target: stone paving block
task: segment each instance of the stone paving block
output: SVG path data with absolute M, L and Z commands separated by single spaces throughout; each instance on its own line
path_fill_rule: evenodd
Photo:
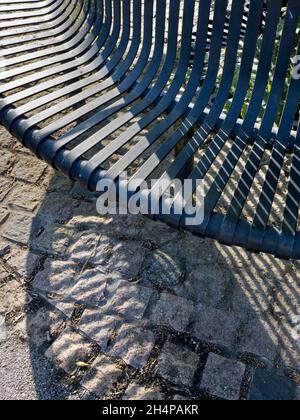
M 279 339 L 279 353 L 281 360 L 285 366 L 291 367 L 291 368 L 300 372 L 300 321 L 299 316 L 295 315 L 289 322 L 283 322 L 276 332 L 277 332 Z
M 68 222 L 74 214 L 75 214 L 80 203 L 72 198 L 69 194 L 63 194 L 54 192 L 52 193 L 47 193 L 44 198 L 42 204 L 39 209 L 39 216 L 50 223 L 60 223 L 60 224 Z
M 10 272 L 9 274 L 6 269 L 0 264 L 0 287 L 3 284 L 7 283 L 11 278 Z
M 273 307 L 273 311 L 277 319 L 280 319 L 284 321 L 292 320 L 299 315 L 299 325 L 300 323 L 300 311 L 295 308 L 299 308 L 300 284 L 299 280 L 299 276 L 300 268 L 293 268 L 290 273 L 284 273 L 282 280 L 277 282 L 276 292 L 276 296 L 275 301 Z
M 174 402 L 175 401 L 188 401 L 189 399 L 181 395 L 177 394 L 173 397 Z
M 10 169 L 13 164 L 15 160 L 15 155 L 9 151 L 2 148 L 1 147 L 0 162 L 0 174 L 5 172 L 9 169 Z
M 72 260 L 84 264 L 89 263 L 92 255 L 94 254 L 98 244 L 99 238 L 95 231 L 86 231 L 82 232 L 76 232 L 72 238 L 70 245 L 68 248 L 67 253 Z
M 34 211 L 40 203 L 42 199 L 44 192 L 38 187 L 31 185 L 20 183 L 16 183 L 4 201 L 12 208 L 17 208 L 29 211 Z
M 180 290 L 180 287 L 183 281 L 184 276 L 185 266 L 183 259 L 178 256 L 178 251 L 175 244 L 171 247 L 168 245 L 151 253 L 147 258 L 144 264 L 143 271 L 143 281 L 148 285 L 155 286 L 172 291 L 175 293 Z
M 17 140 L 4 129 L 4 127 L 2 127 L 0 131 L 1 150 L 14 149 L 17 143 Z
M 226 347 L 233 348 L 237 334 L 237 332 L 240 322 L 235 316 L 226 312 L 202 304 L 198 304 L 194 314 L 194 321 L 191 330 L 192 334 L 201 341 L 207 342 Z
M 168 341 L 163 347 L 160 355 L 158 359 L 157 368 L 157 373 L 161 376 L 168 381 L 177 385 L 189 387 L 193 387 L 193 379 L 199 363 L 199 356 L 187 347 L 174 344 Z
M 32 283 L 33 287 L 44 293 L 55 293 L 59 295 L 69 295 L 74 286 L 76 281 L 77 271 L 77 266 L 71 262 L 59 261 L 47 259 L 44 265 L 44 269 L 38 273 Z
M 6 262 L 19 276 L 29 278 L 32 276 L 38 264 L 39 260 L 39 256 L 23 248 L 15 246 L 10 246 L 10 251 L 3 257 Z
M 142 268 L 143 262 L 145 255 L 145 250 L 141 246 L 140 242 L 126 241 L 121 242 L 115 246 L 112 251 L 112 256 L 105 268 L 109 271 L 116 271 L 120 272 L 125 279 L 134 279 L 139 276 Z
M 8 255 L 11 250 L 12 245 L 9 241 L 3 240 L 5 239 L 0 238 L 0 257 L 2 258 Z
M 78 275 L 77 280 L 73 287 L 70 291 L 68 297 L 73 300 L 82 303 L 84 303 L 90 306 L 98 306 L 104 303 L 104 294 L 107 287 L 107 282 L 112 278 L 108 275 L 104 274 L 97 269 L 90 269 L 92 270 L 87 270 L 81 274 Z
M 106 351 L 110 340 L 121 320 L 118 316 L 104 313 L 102 309 L 96 309 L 94 310 L 86 309 L 83 314 L 81 319 L 77 327 L 86 334 L 90 339 L 94 341 L 100 346 L 103 351 Z
M 54 192 L 65 193 L 69 193 L 73 185 L 73 183 L 68 177 L 64 176 L 57 172 L 52 169 L 53 168 L 48 167 L 47 170 L 47 175 L 43 181 L 43 187 L 47 192 L 48 193 Z
M 11 189 L 13 184 L 13 181 L 10 179 L 0 176 L 0 202 L 2 202 L 7 195 Z M 1 164 L 0 163 L 0 168 L 1 168 Z M 1 160 L 1 156 L 0 158 Z M 0 170 L 1 172 L 1 169 Z
M 85 374 L 81 382 L 81 384 L 85 389 L 94 394 L 98 397 L 102 398 L 110 392 L 113 388 L 119 379 L 123 374 L 122 370 L 115 365 L 108 357 L 104 355 L 100 355 L 94 362 L 87 374 Z
M 158 302 L 153 309 L 151 315 L 150 319 L 154 324 L 166 326 L 172 328 L 177 331 L 183 332 L 187 329 L 192 313 L 193 315 L 194 307 L 193 303 L 182 298 L 172 295 L 168 293 L 162 293 Z
M 132 285 L 125 281 L 120 280 L 120 281 L 115 282 L 114 286 L 115 290 L 111 290 L 110 293 L 111 297 L 107 302 L 107 308 L 116 312 L 125 317 L 130 318 L 142 319 L 142 318 L 149 303 L 151 296 L 154 293 L 151 289 L 136 285 Z
M 267 275 L 259 271 L 256 267 L 245 264 L 244 268 L 239 268 L 232 272 L 234 279 L 233 281 L 235 286 L 228 298 L 226 303 L 228 308 L 246 319 L 250 316 L 258 315 L 256 316 L 263 316 L 264 313 L 268 311 L 273 299 L 271 290 L 275 287 L 273 281 L 270 281 Z
M 40 252 L 46 253 L 50 256 L 65 256 L 67 248 L 70 242 L 73 235 L 73 232 L 68 229 L 67 227 L 54 224 L 43 223 L 41 219 L 35 221 L 39 226 L 39 230 L 37 235 L 31 238 L 30 244 L 33 250 Z
M 29 155 L 18 155 L 17 161 L 12 171 L 11 175 L 18 180 L 25 181 L 32 183 L 37 183 L 40 179 L 44 173 L 47 167 L 45 163 L 39 160 L 35 156 Z
M 144 219 L 144 225 L 143 230 L 139 229 L 138 234 L 138 238 L 140 238 L 140 233 L 142 233 L 142 237 L 143 241 L 147 242 L 151 242 L 155 245 L 160 246 L 165 243 L 172 240 L 175 242 L 179 236 L 179 232 L 177 230 L 170 227 L 164 223 L 157 221 L 158 222 L 145 218 Z
M 9 216 L 9 212 L 7 208 L 1 206 L 0 209 L 0 225 L 1 225 L 6 221 Z
M 239 400 L 242 383 L 245 372 L 246 366 L 239 362 L 233 361 L 215 354 L 210 353 L 204 370 L 201 385 L 201 389 L 216 397 L 228 400 Z
M 0 288 L 0 300 L 1 304 L 0 309 L 0 314 L 4 315 L 4 316 L 12 312 L 16 313 L 24 309 L 24 307 L 28 301 L 29 296 L 19 282 L 15 280 L 11 280 L 8 274 L 6 281 Z
M 300 400 L 300 388 L 290 379 L 284 376 L 280 376 L 276 371 L 270 371 L 266 369 L 257 369 L 254 376 L 249 395 L 249 400 L 254 401 L 283 401 Z
M 210 265 L 214 266 L 218 263 L 218 259 L 220 255 L 219 251 L 215 242 L 209 239 L 205 239 L 193 237 L 190 233 L 186 233 L 183 237 L 178 243 L 180 249 L 182 254 L 185 255 L 186 261 L 186 266 L 191 270 L 194 268 L 199 268 L 199 262 L 204 265 Z
M 48 296 L 43 294 L 41 294 L 44 300 L 45 300 L 54 308 L 61 312 L 67 319 L 71 319 L 72 316 L 74 312 L 75 307 L 75 303 L 71 301 L 66 300 L 62 298 L 57 298 L 52 296 Z
M 145 366 L 149 358 L 151 352 L 155 344 L 155 338 L 152 332 L 145 328 L 134 325 L 124 324 L 118 332 L 114 342 L 111 350 L 111 354 L 124 360 L 128 364 L 137 369 L 139 369 Z
M 230 279 L 230 273 L 226 270 L 218 265 L 219 264 L 205 265 L 201 264 L 198 268 L 194 269 L 190 272 L 188 272 L 185 282 L 184 282 L 180 291 L 180 295 L 188 299 L 210 305 L 210 306 L 215 307 L 224 299 L 226 289 Z
M 49 310 L 42 306 L 36 313 L 30 313 L 24 318 L 14 327 L 13 332 L 18 334 L 19 337 L 23 339 L 28 339 L 34 344 L 39 347 L 50 340 L 53 335 L 57 333 L 62 326 L 64 321 L 58 313 Z
M 31 240 L 34 235 L 35 231 L 34 223 L 32 217 L 23 213 L 15 213 L 10 216 L 3 226 L 3 229 L 1 235 L 5 238 L 17 243 L 24 245 L 27 245 Z
M 278 337 L 276 331 L 276 326 L 271 324 L 271 319 L 270 322 L 264 321 L 256 318 L 250 320 L 241 333 L 241 338 L 240 343 L 238 347 L 239 351 L 252 354 L 259 357 L 266 358 L 272 361 L 275 359 L 278 345 Z
M 10 273 L 8 271 L 6 267 L 5 268 L 1 261 L 0 259 L 0 280 L 1 284 L 2 282 L 6 283 L 9 279 L 10 278 L 12 277 Z
M 96 266 L 102 266 L 106 267 L 110 260 L 113 254 L 114 245 L 115 241 L 110 238 L 109 236 L 101 235 L 95 250 L 91 255 L 89 261 L 92 264 Z
M 73 198 L 77 200 L 84 200 L 94 202 L 96 201 L 96 194 L 82 187 L 79 183 L 75 182 L 70 193 Z
M 113 234 L 117 239 L 130 240 L 140 240 L 145 224 L 145 218 L 140 215 L 133 215 L 127 214 L 129 215 L 122 215 L 112 216 L 111 222 L 107 227 L 109 228 L 109 232 Z
M 160 401 L 165 400 L 165 398 L 164 394 L 154 387 L 148 387 L 142 386 L 136 383 L 131 383 L 126 390 L 122 400 L 137 400 Z
M 253 266 L 253 260 L 251 260 L 251 256 L 252 256 L 251 252 L 246 250 L 239 247 L 232 246 L 232 247 L 223 246 L 222 244 L 216 243 L 210 240 L 207 245 L 208 248 L 214 249 L 213 254 L 214 256 L 212 260 L 218 261 L 222 265 L 228 268 L 233 272 L 240 268 L 242 269 L 246 267 Z
M 67 251 L 71 259 L 77 262 L 83 263 L 87 263 L 95 265 L 103 265 L 108 262 L 108 261 L 112 255 L 113 249 L 113 241 L 108 237 L 102 234 L 99 234 L 97 227 L 94 227 L 94 230 L 87 230 L 83 232 L 76 233 L 72 239 L 70 246 Z
M 92 351 L 92 344 L 88 342 L 78 333 L 74 331 L 68 327 L 61 334 L 54 342 L 50 348 L 46 351 L 45 356 L 50 360 L 57 366 L 64 370 L 70 374 L 76 369 L 76 362 L 83 362 L 85 363 L 89 361 Z

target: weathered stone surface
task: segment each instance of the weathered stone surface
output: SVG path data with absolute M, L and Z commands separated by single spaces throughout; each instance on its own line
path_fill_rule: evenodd
M 0 176 L 0 202 L 2 202 L 9 192 L 12 187 L 13 183 L 13 181 L 2 176 Z M 1 164 L 0 163 L 0 168 L 1 168 Z M 1 160 L 1 156 L 0 158 Z M 1 169 L 0 170 L 1 173 Z
M 12 176 L 18 180 L 25 181 L 32 183 L 37 183 L 45 171 L 47 165 L 33 156 L 29 155 L 18 155 L 17 161 L 12 171 Z
M 282 361 L 284 365 L 292 368 L 300 372 L 300 321 L 299 316 L 294 316 L 289 322 L 285 322 L 280 326 L 276 332 L 279 340 L 279 354 Z
M 28 298 L 26 292 L 16 280 L 6 281 L 6 283 L 0 287 L 0 303 L 1 301 L 0 310 L 0 314 L 6 315 L 12 312 L 18 312 L 23 309 L 27 302 Z
M 180 290 L 180 295 L 193 301 L 200 302 L 215 307 L 224 299 L 226 288 L 227 288 L 230 274 L 225 270 L 221 268 L 218 264 L 212 265 L 201 265 L 195 269 L 187 273 L 187 277 Z
M 7 208 L 1 206 L 0 209 L 0 225 L 1 225 L 6 221 L 9 216 L 9 213 Z
M 178 256 L 177 251 L 168 245 L 161 249 L 156 250 L 149 256 L 145 262 L 143 270 L 143 281 L 147 284 L 156 286 L 166 290 L 172 291 L 175 293 L 179 290 L 184 278 L 185 265 L 183 259 Z M 173 245 L 176 249 L 176 244 Z
M 8 219 L 3 226 L 3 230 L 1 234 L 3 237 L 12 241 L 23 245 L 27 245 L 30 241 L 30 239 L 34 233 L 33 218 L 23 213 L 16 213 L 12 215 Z
M 233 271 L 234 281 L 234 288 L 228 297 L 226 302 L 228 309 L 236 313 L 238 313 L 246 319 L 256 314 L 259 317 L 263 317 L 264 313 L 268 311 L 272 301 L 272 295 L 271 291 L 274 285 L 273 284 L 264 273 L 260 272 L 255 266 L 252 267 L 245 264 L 244 268 L 239 268 Z
M 161 354 L 158 359 L 157 368 L 157 373 L 170 382 L 181 386 L 192 387 L 193 383 L 194 376 L 199 363 L 199 356 L 188 348 L 184 346 L 176 345 L 168 341 L 163 347 Z
M 111 217 L 111 222 L 106 227 L 109 228 L 109 232 L 113 234 L 117 238 L 121 240 L 141 240 L 141 234 L 143 230 L 145 223 L 145 219 L 140 215 L 118 215 Z
M 158 302 L 153 309 L 150 319 L 154 324 L 167 326 L 177 331 L 181 332 L 185 331 L 189 323 L 192 314 L 194 310 L 194 304 L 182 298 L 166 293 L 162 293 Z
M 42 344 L 46 343 L 50 340 L 52 335 L 56 333 L 63 324 L 63 319 L 59 317 L 57 313 L 50 311 L 45 308 L 41 308 L 35 313 L 30 313 L 27 317 L 22 319 L 22 321 L 17 324 L 13 331 L 19 335 L 22 339 L 28 339 L 32 342 L 37 346 L 41 346 Z
M 68 194 L 63 196 L 59 193 L 54 192 L 52 193 L 48 193 L 44 198 L 42 204 L 39 209 L 39 216 L 43 218 L 50 223 L 65 223 L 70 220 L 73 214 L 75 214 L 78 207 L 80 203 L 72 198 Z
M 84 264 L 89 263 L 92 255 L 94 254 L 98 244 L 99 239 L 94 231 L 86 231 L 82 232 L 76 233 L 75 234 L 67 251 L 67 253 L 71 259 L 77 262 Z
M 199 261 L 203 265 L 210 265 L 215 266 L 219 259 L 220 255 L 219 251 L 215 242 L 208 239 L 197 238 L 192 236 L 191 234 L 187 233 L 183 237 L 178 244 L 180 248 L 181 252 L 185 257 L 186 261 L 186 265 L 189 269 L 189 271 L 194 268 L 199 269 Z
M 98 235 L 107 235 L 108 231 L 111 235 L 110 228 L 110 222 L 109 216 L 100 216 L 97 212 L 94 204 L 84 202 L 80 202 L 79 206 L 76 209 L 76 211 L 68 221 L 66 226 L 80 234 L 80 233 L 85 232 L 97 232 Z
M 257 369 L 255 373 L 253 381 L 251 387 L 249 396 L 249 400 L 254 401 L 286 401 L 299 400 L 300 396 L 300 388 L 296 386 L 294 382 L 288 378 L 284 376 L 280 376 L 276 371 L 270 371 L 266 369 Z
M 92 351 L 92 347 L 91 343 L 87 342 L 79 333 L 75 332 L 70 328 L 67 328 L 55 341 L 50 348 L 46 351 L 45 355 L 46 357 L 68 373 L 71 374 L 76 368 L 76 362 L 88 362 L 90 356 Z
M 112 336 L 120 322 L 120 317 L 113 315 L 109 315 L 105 313 L 100 309 L 90 310 L 86 309 L 83 314 L 79 324 L 78 323 L 78 328 L 86 334 L 90 339 L 94 341 L 100 346 L 103 351 L 106 351 L 109 342 Z
M 201 389 L 214 396 L 227 400 L 239 400 L 242 382 L 245 372 L 245 365 L 241 363 L 230 360 L 214 354 L 210 353 L 206 364 L 201 383 Z
M 191 331 L 194 336 L 200 340 L 205 342 L 209 342 L 214 344 L 231 348 L 233 347 L 236 337 L 239 324 L 239 320 L 233 315 L 223 311 L 202 304 L 198 304 L 194 316 L 194 320 Z
M 0 239 L 0 257 L 2 258 L 9 254 L 10 250 L 11 252 L 12 244 L 10 242 L 1 238 Z
M 126 390 L 122 400 L 153 400 L 160 401 L 165 399 L 165 395 L 156 388 L 142 386 L 136 383 L 131 383 Z
M 32 284 L 33 287 L 45 293 L 55 293 L 61 295 L 66 295 L 70 293 L 74 286 L 76 279 L 77 272 L 76 271 L 77 267 L 73 262 L 58 261 L 47 259 L 44 265 L 44 269 L 37 274 Z
M 47 172 L 48 172 L 47 176 L 43 182 L 43 186 L 48 193 L 52 192 L 69 193 L 73 185 L 73 183 L 70 179 L 65 176 L 64 176 L 50 168 L 47 168 Z
M 23 209 L 24 210 L 31 211 L 35 210 L 40 203 L 44 193 L 41 189 L 33 185 L 26 184 L 20 183 L 16 183 L 14 187 L 13 187 L 5 201 L 11 208 Z
M 1 150 L 4 150 L 15 149 L 17 142 L 17 140 L 11 135 L 9 133 L 4 127 L 1 127 L 0 134 L 1 146 Z
M 11 276 L 4 267 L 0 264 L 0 287 L 3 284 L 7 283 L 10 280 Z
M 39 256 L 23 248 L 15 246 L 11 246 L 10 252 L 5 255 L 4 259 L 6 262 L 19 276 L 29 278 L 33 275 L 34 271 L 38 264 Z
M 9 168 L 10 169 L 13 164 L 15 160 L 15 158 L 14 154 L 7 150 L 1 148 L 0 161 L 0 173 L 6 172 Z
M 116 271 L 120 272 L 125 279 L 132 279 L 136 278 L 140 275 L 145 254 L 145 250 L 141 247 L 140 243 L 131 241 L 119 242 L 113 249 L 112 252 L 112 256 L 105 268 L 109 271 Z
M 271 323 L 255 318 L 256 319 L 251 319 L 243 330 L 241 334 L 241 341 L 239 345 L 239 350 L 242 352 L 249 353 L 259 357 L 266 358 L 272 361 L 275 359 L 278 343 L 278 338 L 274 329 L 274 324 L 272 327 Z
M 1 344 L 7 340 L 8 334 L 8 329 L 6 323 L 5 317 L 4 315 L 0 315 L 0 344 Z
M 71 240 L 73 233 L 67 227 L 45 222 L 43 224 L 42 220 L 35 220 L 39 227 L 38 234 L 32 237 L 30 241 L 30 245 L 34 251 L 46 253 L 50 256 L 58 256 L 63 257 Z
M 69 298 L 76 301 L 86 304 L 90 306 L 98 306 L 102 303 L 103 305 L 104 294 L 106 290 L 107 286 L 107 281 L 112 278 L 96 269 L 91 270 L 87 270 L 78 276 L 73 288 L 69 291 Z
M 54 298 L 53 296 L 49 296 L 42 294 L 43 299 L 45 300 L 52 306 L 63 314 L 66 318 L 70 319 L 72 316 L 74 312 L 75 307 L 75 303 L 71 301 L 66 300 L 62 297 L 58 298 Z
M 79 184 L 76 182 L 75 182 L 72 188 L 71 192 L 71 196 L 75 199 L 80 200 L 84 200 L 94 202 L 96 201 L 96 194 L 84 188 Z
M 225 267 L 229 268 L 234 273 L 238 268 L 242 269 L 254 266 L 253 262 L 254 262 L 251 258 L 252 253 L 239 247 L 225 247 L 220 244 L 214 242 L 210 240 L 208 242 L 204 240 L 207 244 L 207 248 L 211 248 L 212 250 L 211 254 L 213 254 L 213 258 L 211 261 L 215 260 Z M 256 255 L 255 266 L 257 262 L 257 257 Z
M 94 362 L 89 371 L 83 378 L 81 385 L 90 392 L 96 395 L 100 398 L 102 398 L 109 393 L 122 375 L 123 373 L 121 369 L 114 365 L 108 357 L 104 355 L 100 355 Z
M 174 402 L 175 401 L 185 401 L 189 400 L 189 399 L 181 395 L 177 394 L 173 397 Z
M 156 222 L 146 218 L 144 220 L 144 226 L 143 230 L 139 229 L 137 233 L 139 239 L 142 232 L 142 238 L 145 243 L 149 242 L 154 245 L 160 246 L 169 241 L 176 241 L 180 235 L 178 231 L 170 227 L 165 224 L 160 222 Z
M 97 232 L 97 227 L 94 227 L 94 229 L 76 233 L 72 239 L 71 244 L 67 251 L 71 259 L 77 262 L 83 263 L 87 263 L 95 265 L 105 265 L 108 261 L 112 255 L 114 243 L 109 237 L 101 234 L 99 235 Z
M 148 360 L 155 343 L 155 339 L 153 333 L 145 328 L 134 325 L 124 324 L 120 329 L 114 342 L 111 350 L 111 354 L 117 357 L 121 358 L 128 364 L 132 366 L 137 369 L 142 368 L 146 364 Z
M 141 286 L 133 285 L 125 281 L 119 280 L 121 281 L 116 281 L 113 287 L 116 290 L 110 290 L 111 297 L 107 302 L 107 308 L 116 312 L 128 318 L 132 318 L 141 319 L 143 316 L 149 302 L 151 296 L 153 292 L 152 290 Z

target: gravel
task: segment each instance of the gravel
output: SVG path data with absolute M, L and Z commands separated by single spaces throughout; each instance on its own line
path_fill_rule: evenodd
M 68 389 L 63 387 L 56 379 L 51 365 L 44 356 L 41 355 L 27 343 L 23 343 L 17 337 L 11 337 L 0 345 L 0 400 L 64 400 L 70 397 Z

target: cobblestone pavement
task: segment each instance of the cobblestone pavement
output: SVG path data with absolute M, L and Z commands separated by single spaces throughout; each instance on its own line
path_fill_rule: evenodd
M 95 198 L 70 181 L 56 174 L 22 148 L 2 129 L 0 133 L 0 293 L 0 398 L 11 399 L 20 388 L 19 398 L 104 399 L 228 399 L 300 399 L 299 314 L 299 262 L 285 262 L 266 255 L 253 255 L 237 248 L 227 248 L 208 240 L 202 240 L 141 217 L 123 216 L 102 218 L 96 214 Z M 25 346 L 30 362 L 25 371 L 30 370 L 36 392 L 23 386 L 21 376 L 13 379 L 11 373 L 17 363 L 18 354 Z M 48 393 L 41 392 L 48 366 Z M 15 351 L 7 357 L 11 342 Z M 8 381 L 12 393 L 3 388 Z

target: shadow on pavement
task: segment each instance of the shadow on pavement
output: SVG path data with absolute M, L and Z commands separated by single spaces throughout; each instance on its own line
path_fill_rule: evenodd
M 45 393 L 45 372 L 41 370 L 39 360 L 36 356 L 37 346 L 57 366 L 68 372 L 56 388 L 56 398 L 90 398 L 91 394 L 82 391 L 81 381 L 88 375 L 87 390 L 97 376 L 97 370 L 88 368 L 99 354 L 107 355 L 115 362 L 120 360 L 121 372 L 112 383 L 101 376 L 97 397 L 102 398 L 107 394 L 119 399 L 123 396 L 128 384 L 137 382 L 148 385 L 157 384 L 167 397 L 177 394 L 200 398 L 206 395 L 200 385 L 209 352 L 246 363 L 247 368 L 243 380 L 241 397 L 246 397 L 255 368 L 262 367 L 272 371 L 276 367 L 281 374 L 299 370 L 299 349 L 295 332 L 295 318 L 299 313 L 299 263 L 280 261 L 266 255 L 252 255 L 240 249 L 224 247 L 212 241 L 199 239 L 138 216 L 99 217 L 96 212 L 94 198 L 58 175 L 54 175 L 49 182 L 44 198 L 32 223 L 29 248 L 41 256 L 34 280 L 27 285 L 31 309 L 27 316 L 27 329 L 30 340 L 31 362 L 34 373 L 37 393 L 40 399 L 53 398 L 50 375 L 49 394 Z M 199 355 L 199 361 L 194 378 L 188 387 L 170 383 L 156 374 L 157 359 L 167 339 L 180 345 L 186 344 Z M 143 331 L 149 328 L 154 338 L 149 354 Z M 28 261 L 28 271 L 33 265 Z M 83 338 L 78 338 L 77 330 Z

